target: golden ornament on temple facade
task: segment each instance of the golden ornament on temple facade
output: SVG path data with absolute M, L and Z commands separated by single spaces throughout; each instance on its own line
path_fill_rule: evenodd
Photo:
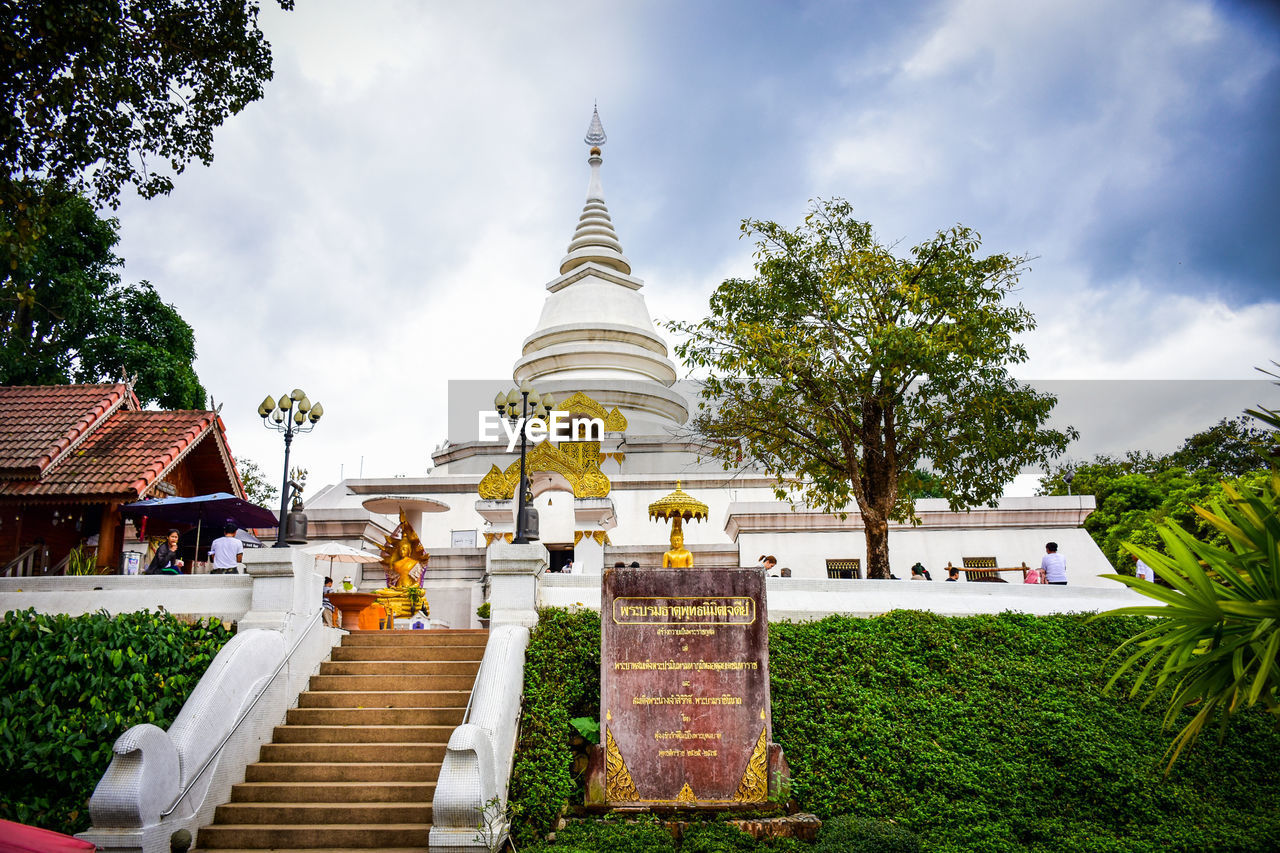
M 549 472 L 559 474 L 568 484 L 575 498 L 604 498 L 611 492 L 611 483 L 600 467 L 606 461 L 622 462 L 626 455 L 620 452 L 601 453 L 601 441 L 588 439 L 584 435 L 556 443 L 546 440 L 529 449 L 526 458 L 526 476 Z M 555 406 L 554 411 L 566 414 L 571 418 L 600 418 L 606 433 L 622 433 L 628 426 L 627 420 L 616 407 L 609 411 L 582 392 L 576 392 Z M 520 477 L 520 465 L 518 458 L 503 469 L 494 464 L 478 485 L 479 497 L 486 500 L 510 500 L 515 493 Z
M 396 617 L 408 617 L 420 609 L 425 615 L 429 615 L 429 608 L 421 583 L 430 556 L 424 549 L 417 533 L 407 519 L 403 508 L 400 512 L 400 523 L 379 547 L 387 570 L 388 587 L 373 591 L 381 603 L 389 608 Z
M 708 506 L 682 490 L 679 479 L 675 491 L 650 504 L 648 508 L 650 520 L 670 520 L 672 524 L 670 539 L 671 548 L 663 556 L 662 568 L 693 568 L 693 555 L 684 547 L 683 524 L 684 520 L 694 520 L 703 521 L 709 519 L 709 510 Z

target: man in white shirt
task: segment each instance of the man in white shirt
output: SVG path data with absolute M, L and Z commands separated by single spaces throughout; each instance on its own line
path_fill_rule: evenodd
M 1130 555 L 1135 564 L 1135 576 L 1139 579 L 1154 582 L 1155 578 L 1154 570 L 1135 555 Z
M 235 535 L 237 527 L 234 523 L 228 523 L 224 528 L 224 535 L 212 543 L 209 554 L 213 567 L 211 573 L 238 573 L 237 565 L 243 561 L 243 545 Z
M 1042 559 L 1040 568 L 1044 571 L 1046 584 L 1057 585 L 1067 585 L 1066 566 L 1065 558 L 1058 554 L 1058 546 L 1056 542 L 1047 542 L 1046 547 L 1046 554 Z

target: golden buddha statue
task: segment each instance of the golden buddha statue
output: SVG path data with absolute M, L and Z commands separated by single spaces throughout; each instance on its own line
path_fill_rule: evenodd
M 662 568 L 693 568 L 693 554 L 684 547 L 684 538 L 680 523 L 681 519 L 677 517 L 674 522 L 670 540 L 671 549 L 664 553 L 662 563 Z
M 679 479 L 675 491 L 650 504 L 648 508 L 650 518 L 656 520 L 670 520 L 672 527 L 670 538 L 671 549 L 663 554 L 662 564 L 663 568 L 693 568 L 693 554 L 684 547 L 683 521 L 687 519 L 700 521 L 709 519 L 709 511 L 707 505 L 683 491 Z
M 380 603 L 387 607 L 396 617 L 408 617 L 420 609 L 426 616 L 430 611 L 420 582 L 430 555 L 424 550 L 418 535 L 401 510 L 400 523 L 380 548 L 387 571 L 388 587 L 373 591 Z

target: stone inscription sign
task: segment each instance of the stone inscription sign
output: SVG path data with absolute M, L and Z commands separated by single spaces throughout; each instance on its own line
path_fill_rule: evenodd
M 717 807 L 765 801 L 767 795 L 768 745 L 771 739 L 766 611 L 762 570 L 612 569 L 604 573 L 602 591 L 602 746 L 605 751 L 605 799 L 608 805 Z

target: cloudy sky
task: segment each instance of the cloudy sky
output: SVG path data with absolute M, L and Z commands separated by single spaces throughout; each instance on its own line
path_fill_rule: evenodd
M 607 133 L 603 183 L 615 224 L 655 319 L 697 319 L 721 279 L 750 272 L 750 247 L 737 236 L 745 216 L 798 225 L 811 197 L 846 196 L 884 239 L 910 245 L 958 221 L 980 230 L 987 250 L 1036 256 L 1019 297 L 1040 320 L 1019 376 L 1030 379 L 1248 379 L 1280 351 L 1280 21 L 1264 4 L 1144 0 L 949 0 L 900 4 L 836 2 L 323 2 L 304 0 L 293 13 L 264 8 L 262 23 L 276 57 L 267 95 L 216 133 L 214 165 L 190 167 L 168 199 L 125 201 L 119 211 L 127 280 L 149 279 L 197 330 L 199 376 L 223 408 L 234 452 L 278 476 L 283 442 L 255 416 L 261 397 L 301 387 L 327 408 L 324 422 L 293 446 L 314 487 L 348 476 L 421 475 L 446 431 L 447 379 L 508 379 L 577 220 L 588 180 L 582 137 L 596 101 Z

